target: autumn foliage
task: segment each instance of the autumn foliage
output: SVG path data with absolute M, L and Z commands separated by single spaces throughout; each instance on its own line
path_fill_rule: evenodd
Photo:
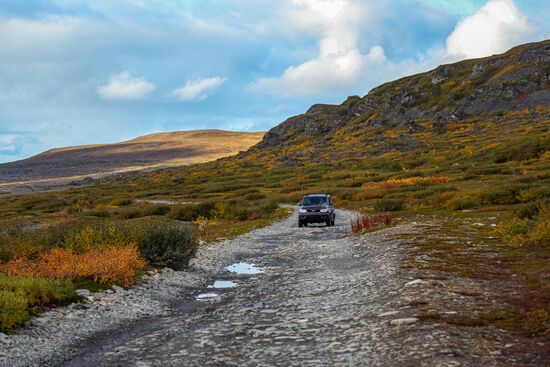
M 36 260 L 22 257 L 10 261 L 0 266 L 0 272 L 10 276 L 15 276 L 37 278 L 87 278 L 102 284 L 114 284 L 131 285 L 135 281 L 136 273 L 146 267 L 146 262 L 141 257 L 138 250 L 135 246 L 125 246 L 99 250 L 94 250 L 82 254 L 78 254 L 69 249 L 55 248 L 41 254 Z
M 363 185 L 363 189 L 390 189 L 400 187 L 416 185 L 427 186 L 442 184 L 450 182 L 450 178 L 446 176 L 430 176 L 428 177 L 410 177 L 406 178 L 392 179 L 384 181 L 375 182 L 371 182 Z
M 391 224 L 391 216 L 387 214 L 379 214 L 377 215 L 362 215 L 352 219 L 351 225 L 353 233 L 359 233 L 365 230 L 368 230 L 380 226 L 386 226 Z

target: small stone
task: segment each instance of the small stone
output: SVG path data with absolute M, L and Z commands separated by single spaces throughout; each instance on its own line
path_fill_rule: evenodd
M 395 326 L 399 326 L 408 325 L 414 324 L 418 322 L 418 318 L 403 318 L 399 319 L 394 319 L 390 321 L 390 324 Z
M 123 293 L 126 291 L 123 288 L 117 285 L 113 285 L 112 288 L 116 293 Z
M 0 333 L 0 343 L 7 344 L 11 343 L 10 342 L 10 338 L 5 334 L 1 332 Z
M 78 295 L 84 297 L 91 295 L 91 292 L 87 289 L 78 289 L 74 292 Z
M 88 307 L 90 306 L 82 303 L 75 303 L 77 304 L 73 304 L 71 308 L 77 310 L 81 310 L 86 309 L 90 308 Z
M 395 315 L 399 313 L 399 311 L 390 311 L 382 313 L 378 315 L 376 316 L 378 317 L 384 317 L 391 316 Z

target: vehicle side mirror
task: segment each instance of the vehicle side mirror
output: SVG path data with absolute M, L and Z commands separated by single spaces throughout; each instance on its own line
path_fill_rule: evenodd
M 303 202 L 299 202 L 298 205 L 299 206 L 303 206 Z

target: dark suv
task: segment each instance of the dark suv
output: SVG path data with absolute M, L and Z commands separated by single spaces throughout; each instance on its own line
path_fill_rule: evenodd
M 298 220 L 298 226 L 301 227 L 310 223 L 326 223 L 327 226 L 333 226 L 335 223 L 335 211 L 332 200 L 330 195 L 324 194 L 307 194 L 303 199 L 300 205 Z

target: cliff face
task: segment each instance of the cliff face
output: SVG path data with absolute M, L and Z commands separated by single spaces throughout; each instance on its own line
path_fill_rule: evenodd
M 255 149 L 268 149 L 278 147 L 287 147 L 305 142 L 320 146 L 350 134 L 355 136 L 361 134 L 370 136 L 379 129 L 391 129 L 396 127 L 414 133 L 427 129 L 437 133 L 445 132 L 449 123 L 458 122 L 478 116 L 528 108 L 532 109 L 539 105 L 548 106 L 550 102 L 550 40 L 518 46 L 503 54 L 480 59 L 467 60 L 452 64 L 440 66 L 432 71 L 415 75 L 384 84 L 374 89 L 362 98 L 357 96 L 348 97 L 341 105 L 314 105 L 305 113 L 288 119 L 268 132 Z M 408 134 L 403 134 L 399 150 L 415 147 L 414 139 L 407 138 Z M 363 144 L 369 144 L 373 137 L 362 139 Z

